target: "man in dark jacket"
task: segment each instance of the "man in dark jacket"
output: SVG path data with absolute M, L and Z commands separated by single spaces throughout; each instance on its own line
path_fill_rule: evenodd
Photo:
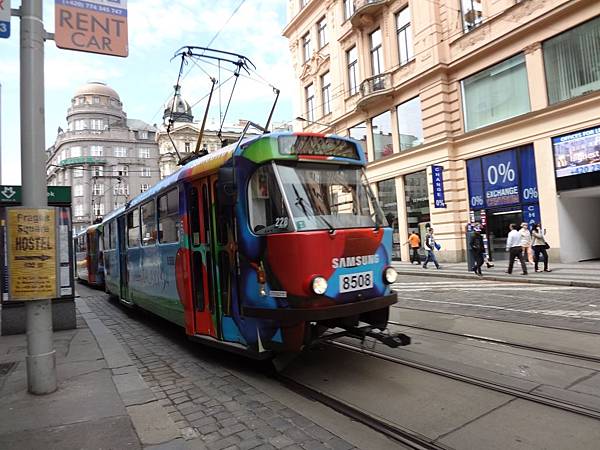
M 472 253 L 474 260 L 474 264 L 472 269 L 475 274 L 482 276 L 481 266 L 483 265 L 484 261 L 484 255 L 485 251 L 483 238 L 479 230 L 475 229 L 473 236 L 471 238 L 470 245 L 470 249 Z

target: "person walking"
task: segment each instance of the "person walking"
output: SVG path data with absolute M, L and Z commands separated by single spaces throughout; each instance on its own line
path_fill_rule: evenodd
M 523 256 L 523 260 L 526 262 L 533 263 L 533 258 L 531 254 L 531 234 L 527 223 L 523 222 L 519 231 L 521 241 L 520 242 L 522 248 Z
M 522 275 L 527 275 L 527 268 L 524 261 L 523 256 L 523 248 L 521 244 L 522 240 L 521 234 L 517 229 L 516 224 L 510 224 L 510 231 L 507 238 L 506 247 L 506 251 L 509 251 L 509 265 L 507 271 L 508 275 L 512 273 L 515 258 L 518 258 L 521 264 L 522 270 Z
M 429 261 L 433 261 L 437 269 L 440 269 L 441 267 L 438 262 L 434 253 L 435 251 L 439 249 L 439 244 L 436 243 L 435 238 L 433 232 L 433 228 L 429 228 L 428 233 L 425 240 L 425 244 L 427 252 L 426 258 L 423 264 L 423 268 L 427 269 L 427 265 Z
M 543 255 L 544 267 L 544 272 L 551 272 L 548 266 L 548 257 L 547 250 L 549 246 L 545 239 L 545 231 L 541 227 L 540 223 L 536 223 L 532 230 L 532 246 L 534 253 L 534 264 L 535 272 L 540 272 L 538 266 L 540 253 Z
M 474 260 L 474 264 L 472 268 L 473 272 L 478 276 L 482 276 L 481 268 L 484 262 L 484 255 L 485 251 L 483 238 L 479 229 L 475 228 L 475 230 L 470 242 L 470 248 L 472 252 Z
M 420 256 L 418 251 L 419 251 L 421 244 L 421 240 L 418 234 L 414 231 L 412 231 L 408 239 L 408 244 L 409 242 L 411 252 L 410 256 L 411 266 L 415 261 L 419 265 L 421 265 L 421 261 Z

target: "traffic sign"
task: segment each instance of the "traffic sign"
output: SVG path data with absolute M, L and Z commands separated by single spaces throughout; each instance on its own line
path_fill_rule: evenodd
M 56 214 L 54 208 L 42 208 L 38 209 L 19 207 L 8 208 L 7 215 L 8 281 L 9 289 L 8 301 L 15 301 L 50 299 L 58 297 L 57 290 L 56 225 Z
M 0 0 L 0 38 L 6 38 L 10 37 L 10 29 L 11 11 L 10 0 Z
M 55 0 L 55 41 L 58 48 L 126 57 L 128 52 L 127 0 Z

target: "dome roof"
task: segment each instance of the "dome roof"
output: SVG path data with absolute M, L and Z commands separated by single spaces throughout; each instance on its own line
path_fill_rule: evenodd
M 163 118 L 164 123 L 166 124 L 170 121 L 177 122 L 193 122 L 193 117 L 191 105 L 181 96 L 179 86 L 175 86 L 175 95 L 165 104 Z
M 169 100 L 165 105 L 165 112 L 173 110 L 173 104 L 175 103 L 174 113 L 185 114 L 192 114 L 191 105 L 178 94 L 176 97 Z
M 120 97 L 116 91 L 102 82 L 93 81 L 86 84 L 77 89 L 75 93 L 75 97 L 77 96 L 89 94 L 94 95 L 99 95 L 111 97 L 116 99 L 120 101 Z

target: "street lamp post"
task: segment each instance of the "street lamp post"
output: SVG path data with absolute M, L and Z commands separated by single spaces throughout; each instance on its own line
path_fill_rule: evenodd
M 296 120 L 310 124 L 314 124 L 328 128 L 331 128 L 333 133 L 335 133 L 335 127 L 332 125 L 306 119 L 306 118 L 299 116 L 298 116 L 294 119 Z

